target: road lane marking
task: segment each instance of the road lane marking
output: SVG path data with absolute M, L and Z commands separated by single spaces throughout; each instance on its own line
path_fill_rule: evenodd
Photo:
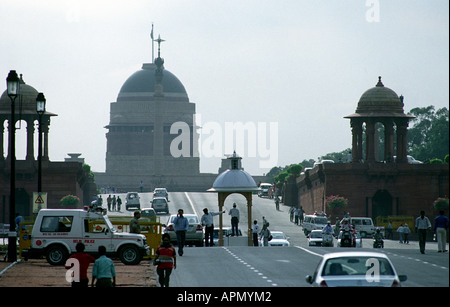
M 189 203 L 194 213 L 194 214 L 198 216 L 198 215 L 195 209 L 192 201 L 189 196 L 187 192 L 184 192 L 185 195 L 188 200 Z
M 311 254 L 316 256 L 323 257 L 323 255 L 313 252 L 307 249 L 300 246 L 293 246 L 295 247 L 303 250 Z
M 244 265 L 248 268 L 255 273 L 264 280 L 269 283 L 271 283 L 271 285 L 275 287 L 279 285 L 278 284 L 274 282 L 258 270 L 243 260 L 232 252 L 226 247 L 221 247 L 225 250 L 233 257 L 238 261 Z

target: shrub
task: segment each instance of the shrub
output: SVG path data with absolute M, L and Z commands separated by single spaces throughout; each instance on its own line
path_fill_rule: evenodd
M 330 209 L 339 208 L 343 208 L 347 206 L 348 204 L 348 199 L 345 198 L 338 195 L 331 195 L 326 199 L 326 203 L 327 205 Z
M 60 202 L 63 206 L 76 206 L 80 203 L 80 199 L 76 196 L 72 195 L 67 195 L 61 199 Z

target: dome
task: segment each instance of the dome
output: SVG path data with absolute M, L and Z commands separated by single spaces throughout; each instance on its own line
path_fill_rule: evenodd
M 140 97 L 153 96 L 156 82 L 155 72 L 156 70 L 156 65 L 152 63 L 150 64 L 143 64 L 142 69 L 136 72 L 129 77 L 122 86 L 119 92 L 118 100 Z M 172 98 L 178 100 L 184 100 L 188 101 L 188 95 L 183 85 L 177 77 L 169 71 L 164 69 L 162 83 L 164 96 L 167 98 Z
M 245 171 L 241 169 L 233 169 L 231 170 L 227 170 L 220 174 L 213 183 L 213 187 L 209 191 L 222 192 L 238 192 L 254 191 L 258 190 L 257 186 L 254 180 L 250 174 Z
M 404 112 L 403 96 L 398 96 L 392 89 L 385 87 L 381 81 L 381 77 L 380 76 L 378 82 L 375 87 L 369 89 L 363 93 L 359 100 L 355 113 L 347 116 L 344 118 L 359 117 L 408 117 Z

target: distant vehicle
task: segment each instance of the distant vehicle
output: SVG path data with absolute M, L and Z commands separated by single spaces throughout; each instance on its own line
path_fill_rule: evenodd
M 323 241 L 322 234 L 322 230 L 312 230 L 308 235 L 308 242 L 309 246 L 322 246 L 322 239 Z
M 332 160 L 323 160 L 316 162 L 313 164 L 313 168 L 314 168 L 319 165 L 321 164 L 334 163 L 336 163 Z
M 339 253 L 330 253 L 323 256 L 313 275 L 306 275 L 306 282 L 317 287 L 397 287 L 401 286 L 400 282 L 407 281 L 407 275 L 398 275 L 393 265 L 390 260 L 385 254 L 372 252 L 341 252 Z
M 415 159 L 415 158 L 409 155 L 407 155 L 407 160 L 409 164 L 423 164 L 423 162 Z M 396 156 L 393 156 L 394 162 L 396 161 Z
M 318 215 L 305 215 L 304 220 L 302 225 L 304 233 L 306 236 L 313 230 L 321 230 L 327 225 L 328 219 L 327 217 Z
M 218 246 L 219 236 L 219 227 L 215 227 L 213 233 L 213 241 L 214 245 Z M 224 238 L 225 237 L 229 237 L 232 235 L 232 231 L 231 227 L 225 227 L 223 228 L 222 229 Z M 238 228 L 239 236 L 242 236 L 242 233 L 240 228 Z
M 185 238 L 186 245 L 193 244 L 197 246 L 203 246 L 203 239 L 204 235 L 203 232 L 203 228 L 196 214 L 184 214 L 184 217 L 186 217 L 189 223 L 189 229 L 186 234 L 186 240 Z M 165 227 L 164 232 L 169 234 L 171 242 L 175 244 L 177 243 L 176 235 L 173 223 L 177 215 L 171 215 L 165 224 L 161 226 Z
M 353 247 L 362 248 L 363 244 L 362 238 L 361 237 L 359 233 L 357 233 L 355 234 L 356 246 L 351 246 Z M 341 241 L 343 232 L 341 231 L 338 236 L 337 241 L 337 247 L 341 247 Z
M 372 219 L 368 217 L 350 217 L 349 219 L 350 224 L 356 229 L 356 231 L 360 233 L 361 237 L 366 238 L 364 237 L 373 236 L 374 233 L 375 234 L 376 229 L 375 227 Z M 342 225 L 344 219 L 339 223 Z
M 128 193 L 127 193 L 125 201 L 126 201 L 126 210 L 130 210 L 130 208 L 134 208 L 138 210 L 140 210 L 140 198 L 138 193 L 136 192 L 130 192 Z
M 272 240 L 268 241 L 268 246 L 290 246 L 289 238 L 282 232 L 280 231 L 270 231 L 272 238 Z M 264 243 L 262 238 L 260 241 L 260 246 L 264 246 Z
M 156 213 L 154 209 L 152 208 L 146 208 L 141 211 L 141 217 L 146 218 L 155 218 L 156 221 Z
M 164 197 L 169 201 L 168 197 L 168 193 L 166 188 L 155 188 L 154 192 L 153 193 L 153 198 L 160 197 Z
M 169 209 L 167 199 L 164 197 L 156 197 L 154 198 L 153 198 L 151 206 L 157 214 L 158 213 L 163 212 L 167 214 L 169 214 Z
M 273 185 L 269 183 L 261 183 L 259 187 L 258 196 L 261 197 L 269 197 L 269 190 L 273 188 Z

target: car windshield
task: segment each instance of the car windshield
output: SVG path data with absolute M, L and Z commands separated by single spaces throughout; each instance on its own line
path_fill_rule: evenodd
M 272 232 L 271 234 L 274 240 L 275 239 L 286 239 L 284 233 L 274 233 Z
M 138 197 L 138 194 L 134 193 L 133 194 L 129 194 L 127 195 L 128 199 L 134 199 Z
M 165 199 L 154 199 L 153 202 L 155 204 L 165 204 L 166 203 Z
M 311 232 L 310 235 L 311 238 L 322 238 L 322 233 L 320 232 Z
M 314 223 L 317 224 L 327 224 L 328 220 L 326 217 L 315 217 L 314 219 Z
M 353 257 L 344 257 L 329 259 L 325 264 L 322 272 L 322 276 L 350 275 L 365 275 L 371 272 L 377 271 L 379 275 L 394 275 L 392 267 L 387 259 L 383 258 L 363 256 Z
M 186 217 L 190 225 L 193 224 L 197 224 L 199 223 L 198 218 L 196 215 L 184 215 L 185 219 Z M 174 215 L 170 217 L 170 223 L 173 223 L 175 219 L 178 216 Z

